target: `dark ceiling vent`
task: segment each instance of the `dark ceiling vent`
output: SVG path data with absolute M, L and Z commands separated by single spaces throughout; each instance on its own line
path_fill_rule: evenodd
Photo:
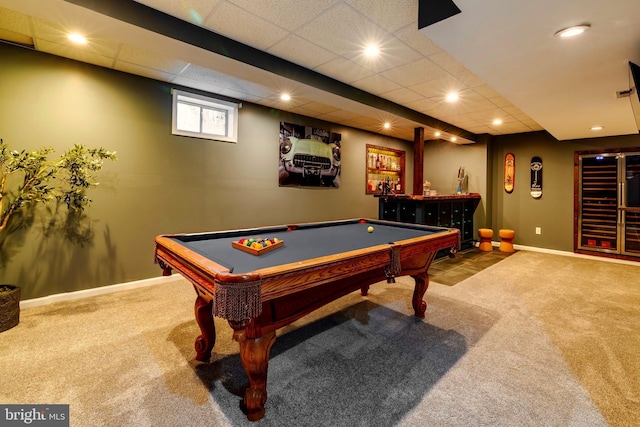
M 461 11 L 452 0 L 419 0 L 418 21 L 418 30 L 448 18 L 461 12 Z
M 629 97 L 636 122 L 636 126 L 640 131 L 640 92 L 639 94 L 640 86 L 640 66 L 637 65 L 629 61 L 630 71 L 630 87 L 632 92 Z

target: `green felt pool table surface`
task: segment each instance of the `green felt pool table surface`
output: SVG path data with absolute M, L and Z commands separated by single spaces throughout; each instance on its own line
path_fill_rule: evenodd
M 273 266 L 299 262 L 305 260 L 333 255 L 397 242 L 443 232 L 444 228 L 395 223 L 380 222 L 372 220 L 363 223 L 356 220 L 334 223 L 315 223 L 298 226 L 293 230 L 287 226 L 271 227 L 234 231 L 178 235 L 171 238 L 185 247 L 227 268 L 230 272 L 235 274 L 246 273 Z M 267 253 L 258 256 L 233 248 L 231 242 L 244 238 L 276 238 L 285 242 L 283 246 Z M 373 227 L 373 232 L 368 232 L 368 226 Z

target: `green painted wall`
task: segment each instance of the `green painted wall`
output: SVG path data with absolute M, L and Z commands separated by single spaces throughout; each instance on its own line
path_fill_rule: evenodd
M 490 145 L 490 156 L 494 165 L 490 172 L 493 191 L 491 225 L 496 234 L 501 227 L 516 230 L 515 244 L 572 252 L 574 248 L 574 155 L 576 151 L 595 150 L 623 147 L 640 147 L 640 135 L 596 138 L 567 141 L 558 141 L 546 132 L 529 133 L 494 137 Z M 530 194 L 530 161 L 535 155 L 543 159 L 543 196 L 539 199 L 533 199 Z M 504 156 L 510 151 L 516 158 L 515 189 L 510 195 L 505 192 L 503 186 L 503 174 Z M 535 227 L 541 227 L 541 235 L 535 235 Z
M 457 174 L 459 167 L 464 167 L 467 177 L 467 192 L 481 194 L 481 200 L 474 215 L 474 228 L 487 227 L 488 203 L 491 199 L 488 191 L 490 190 L 487 179 L 488 159 L 487 151 L 488 147 L 485 141 L 481 140 L 474 144 L 460 145 L 442 141 L 429 141 L 425 142 L 424 161 L 424 179 L 431 181 L 431 188 L 437 190 L 439 195 L 455 194 L 458 185 Z
M 172 85 L 7 45 L 0 44 L 0 136 L 14 149 L 29 149 L 51 145 L 60 154 L 75 143 L 105 147 L 118 153 L 117 163 L 107 163 L 99 178 L 100 186 L 89 193 L 94 202 L 86 212 L 84 226 L 90 227 L 93 236 L 81 246 L 66 241 L 62 227 L 49 227 L 52 215 L 44 209 L 38 209 L 32 223 L 12 222 L 12 227 L 25 226 L 14 233 L 0 233 L 0 283 L 20 284 L 25 299 L 154 277 L 161 275 L 161 269 L 153 263 L 154 236 L 167 233 L 194 232 L 359 217 L 377 217 L 377 200 L 365 194 L 365 147 L 367 143 L 406 150 L 408 159 L 414 154 L 410 143 L 246 103 L 239 113 L 239 142 L 235 144 L 173 136 L 170 125 Z M 278 134 L 280 121 L 325 128 L 342 134 L 343 159 L 342 186 L 338 189 L 287 188 L 278 186 Z M 412 162 L 408 162 L 408 178 L 413 176 Z

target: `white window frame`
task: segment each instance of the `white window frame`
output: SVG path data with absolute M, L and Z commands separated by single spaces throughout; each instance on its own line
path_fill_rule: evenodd
M 173 100 L 172 103 L 172 134 L 191 137 L 213 140 L 237 143 L 238 115 L 238 110 L 240 104 L 215 98 L 192 93 L 180 90 L 174 89 L 172 91 Z M 184 107 L 190 108 L 195 112 L 190 121 L 178 116 L 185 112 Z M 212 119 L 207 120 L 207 112 L 222 119 L 223 124 L 217 123 Z M 208 132 L 206 128 L 207 124 L 210 128 L 218 128 Z

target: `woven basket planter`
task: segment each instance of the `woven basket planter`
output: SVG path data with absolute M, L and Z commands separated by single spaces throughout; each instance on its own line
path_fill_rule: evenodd
M 0 332 L 2 332 L 12 328 L 19 324 L 20 306 L 20 288 L 12 285 L 4 285 L 0 284 Z

